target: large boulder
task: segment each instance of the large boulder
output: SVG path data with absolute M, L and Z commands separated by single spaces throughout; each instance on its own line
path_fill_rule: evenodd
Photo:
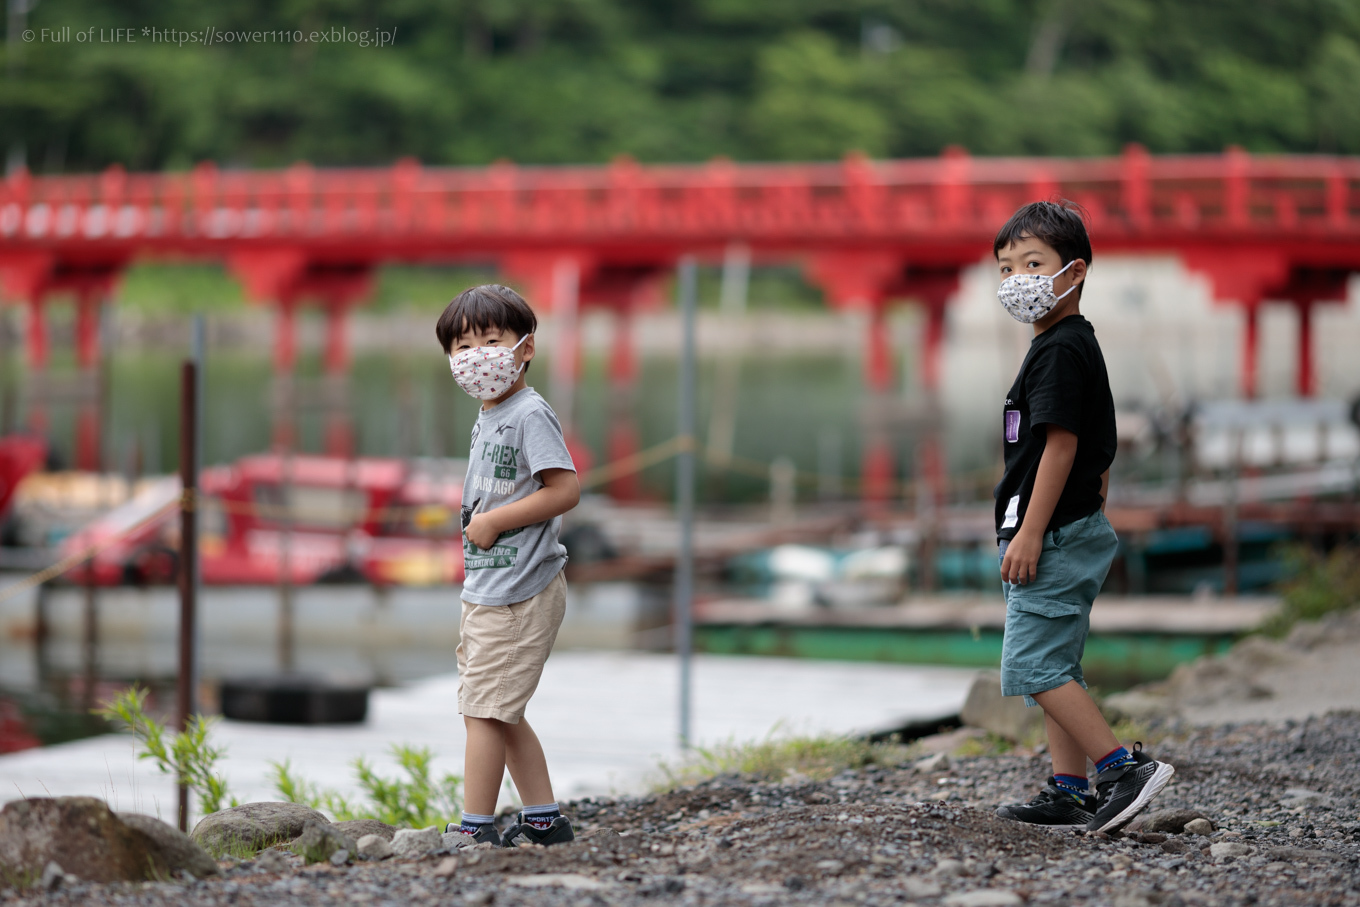
M 135 881 L 164 878 L 185 870 L 197 876 L 209 875 L 218 869 L 211 859 L 176 830 L 146 816 L 119 817 L 103 801 L 89 796 L 14 800 L 0 810 L 0 878 L 38 880 L 51 863 L 57 865 L 64 874 L 94 882 Z
M 397 828 L 375 819 L 363 818 L 334 823 L 336 829 L 346 836 L 356 841 L 368 835 L 376 835 L 382 837 L 385 841 L 390 842 L 396 833 Z
M 961 720 L 966 725 L 982 729 L 1015 742 L 1026 742 L 1038 736 L 1043 730 L 1043 714 L 1041 709 L 1026 707 L 1022 697 L 1004 697 L 1001 692 L 1000 673 L 993 671 L 981 671 L 976 676 L 970 688 L 961 713 Z
M 209 852 L 218 855 L 246 850 L 256 851 L 279 842 L 291 841 L 301 835 L 308 822 L 330 824 L 325 816 L 318 811 L 301 804 L 285 802 L 257 802 L 229 808 L 210 814 L 199 821 L 192 832 L 192 839 Z

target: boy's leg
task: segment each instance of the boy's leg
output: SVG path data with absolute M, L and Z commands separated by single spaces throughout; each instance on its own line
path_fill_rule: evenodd
M 1055 774 L 1085 775 L 1087 756 L 1094 764 L 1121 747 L 1087 690 L 1074 680 L 1054 689 L 1030 695 L 1044 710 Z
M 527 720 L 522 719 L 518 724 L 503 724 L 504 760 L 521 799 L 526 805 L 547 804 L 555 802 L 546 759 L 539 740 Z
M 464 775 L 464 811 L 469 814 L 494 816 L 506 766 L 507 744 L 505 729 L 509 726 L 499 720 L 464 716 L 467 735 Z

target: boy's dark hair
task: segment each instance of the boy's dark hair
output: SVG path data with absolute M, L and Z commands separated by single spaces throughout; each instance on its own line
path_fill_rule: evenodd
M 1064 266 L 1080 257 L 1090 268 L 1092 257 L 1092 250 L 1083 215 L 1084 211 L 1073 202 L 1062 200 L 1061 202 L 1041 201 L 1030 203 L 1018 209 L 998 232 L 994 241 L 994 257 L 998 257 L 1000 250 L 1027 237 L 1038 239 L 1051 247 L 1059 254 Z M 1084 287 L 1084 280 L 1077 290 L 1079 298 Z
M 437 320 L 436 336 L 446 354 L 451 353 L 454 345 L 461 336 L 470 332 L 484 333 L 490 329 L 513 331 L 520 339 L 536 331 L 537 319 L 527 302 L 515 291 L 505 286 L 488 284 L 467 289 L 454 298 Z

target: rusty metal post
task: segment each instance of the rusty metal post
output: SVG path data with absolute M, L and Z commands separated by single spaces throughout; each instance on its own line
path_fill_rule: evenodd
M 180 615 L 176 729 L 182 733 L 186 731 L 194 706 L 195 604 L 197 561 L 197 540 L 195 511 L 197 504 L 198 479 L 196 434 L 197 416 L 197 364 L 187 359 L 182 365 L 179 460 L 182 485 L 179 572 Z M 186 777 L 178 778 L 178 824 L 181 831 L 188 831 L 189 790 Z
M 98 673 L 98 607 L 94 559 L 92 555 L 84 564 L 85 572 L 83 580 L 84 594 L 83 623 L 83 689 L 82 706 L 87 714 L 95 707 L 95 689 Z

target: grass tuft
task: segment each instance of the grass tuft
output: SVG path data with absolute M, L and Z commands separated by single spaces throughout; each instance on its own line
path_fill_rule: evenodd
M 862 739 L 823 735 L 811 737 L 767 738 L 761 741 L 738 743 L 732 740 L 710 747 L 695 748 L 690 758 L 678 764 L 660 763 L 658 767 L 661 777 L 652 787 L 657 792 L 663 792 L 724 775 L 738 775 L 760 781 L 776 781 L 797 777 L 823 781 L 846 769 L 859 768 L 873 764 L 887 767 L 898 766 L 910 760 L 913 752 L 910 747 L 894 741 L 873 743 Z
M 1283 549 L 1282 555 L 1290 578 L 1280 585 L 1283 604 L 1280 610 L 1261 627 L 1262 632 L 1271 637 L 1284 637 L 1298 622 L 1317 620 L 1333 612 L 1351 610 L 1360 605 L 1360 548 L 1343 544 L 1324 556 L 1308 545 L 1292 545 Z

